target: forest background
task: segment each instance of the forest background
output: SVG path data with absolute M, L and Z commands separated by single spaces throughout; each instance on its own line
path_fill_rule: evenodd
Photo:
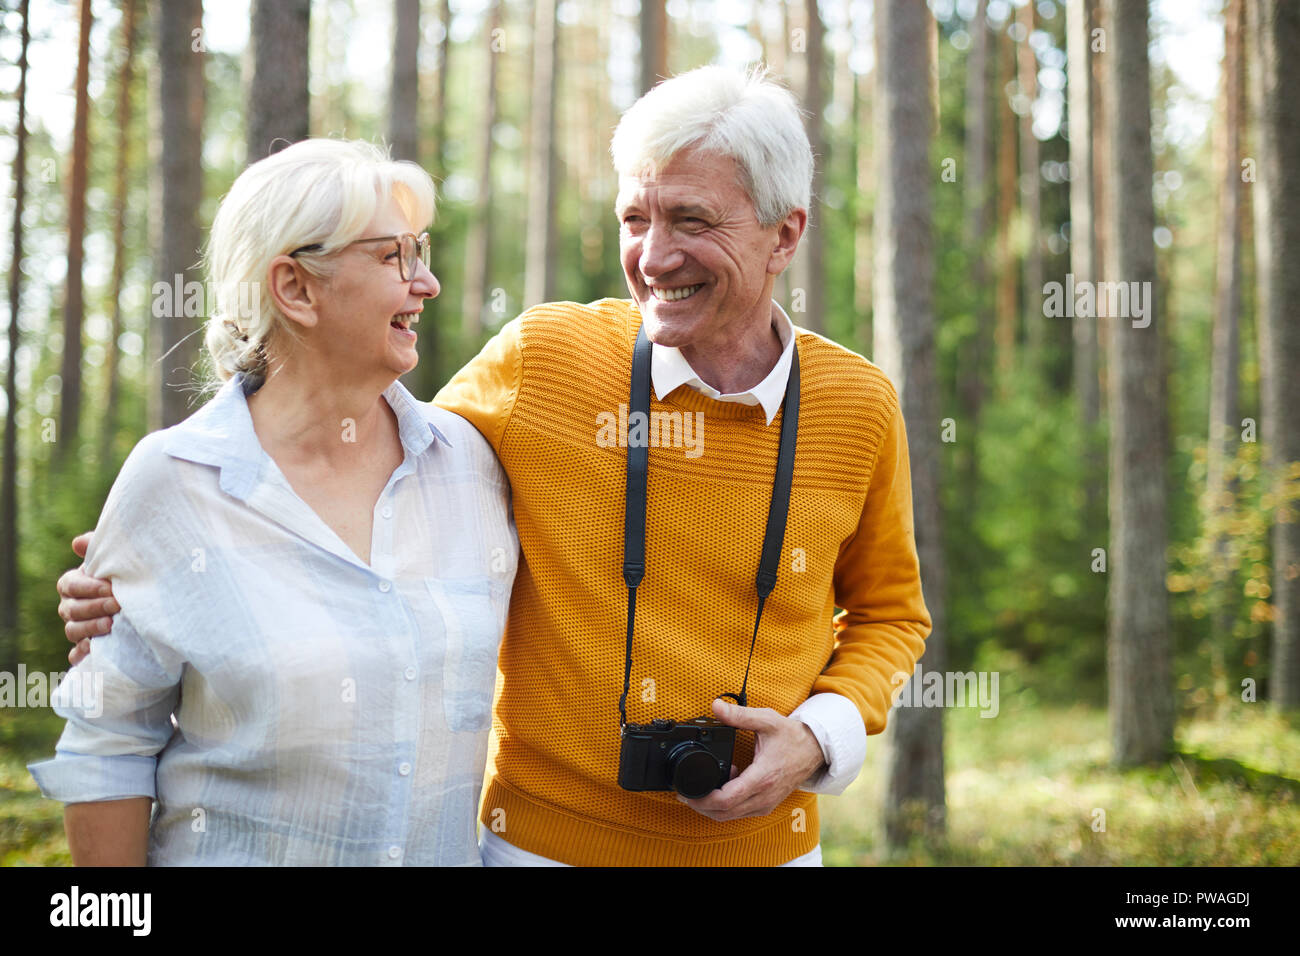
M 700 65 L 766 63 L 799 96 L 818 162 L 811 230 L 775 294 L 794 320 L 878 362 L 900 387 L 911 446 L 918 544 L 935 630 L 920 668 L 850 791 L 821 803 L 827 863 L 1300 864 L 1300 324 L 1295 319 L 1300 253 L 1300 118 L 1294 93 L 1282 94 L 1283 64 L 1300 56 L 1300 4 L 1271 0 L 592 0 L 403 0 L 373 4 L 344 0 L 6 0 L 0 4 L 0 214 L 11 255 L 0 256 L 4 431 L 0 496 L 0 864 L 69 863 L 59 804 L 41 798 L 24 764 L 51 754 L 61 726 L 40 689 L 68 665 L 53 583 L 75 561 L 67 542 L 93 524 L 120 464 L 139 437 L 193 413 L 207 373 L 197 347 L 208 303 L 197 261 L 217 203 L 241 169 L 281 137 L 338 136 L 383 142 L 429 169 L 441 187 L 432 263 L 444 289 L 419 322 L 421 361 L 406 383 L 426 399 L 506 321 L 533 302 L 624 296 L 607 140 L 619 116 L 654 80 Z M 1083 288 L 1134 291 L 1119 317 L 1088 315 Z M 990 690 L 994 698 L 953 700 L 953 687 Z

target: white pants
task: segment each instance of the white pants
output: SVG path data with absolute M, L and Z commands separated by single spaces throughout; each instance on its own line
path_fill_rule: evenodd
M 517 848 L 483 826 L 481 831 L 479 844 L 484 867 L 513 866 L 562 867 L 567 865 Z M 820 844 L 813 850 L 782 865 L 788 867 L 818 867 L 823 865 Z

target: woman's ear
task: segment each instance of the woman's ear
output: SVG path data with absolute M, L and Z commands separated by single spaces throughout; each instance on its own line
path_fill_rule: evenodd
M 802 208 L 795 208 L 777 227 L 777 243 L 770 256 L 767 270 L 769 274 L 778 275 L 787 267 L 792 259 L 807 225 L 807 210 Z
M 278 310 L 287 320 L 305 328 L 314 327 L 318 320 L 316 312 L 319 292 L 315 280 L 299 262 L 287 255 L 281 255 L 272 260 L 268 272 L 268 290 Z

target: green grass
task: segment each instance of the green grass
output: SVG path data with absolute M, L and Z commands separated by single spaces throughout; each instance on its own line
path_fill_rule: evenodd
M 0 710 L 0 866 L 33 865 L 70 865 L 71 859 L 63 829 L 63 805 L 43 798 L 25 765 L 29 762 L 53 756 L 54 748 L 64 722 L 49 710 Z
M 882 743 L 872 737 L 864 772 L 842 797 L 821 800 L 824 857 L 827 865 L 1001 865 L 1095 866 L 1298 865 L 1300 856 L 1300 732 L 1260 704 L 1247 704 L 1181 723 L 1176 734 L 1177 755 L 1164 765 L 1120 772 L 1109 767 L 1110 748 L 1106 712 L 1090 707 L 1004 709 L 996 719 L 981 719 L 975 710 L 953 709 L 946 716 L 947 837 L 940 841 L 916 840 L 907 850 L 890 855 L 884 846 L 879 821 Z
M 885 852 L 879 826 L 879 787 L 883 748 L 880 737 L 870 739 L 866 767 L 844 796 L 821 800 L 823 854 L 827 865 L 1300 865 L 1300 729 L 1258 704 L 1248 704 L 1180 722 L 1177 735 L 1178 756 L 1161 766 L 1122 772 L 1110 768 L 1106 712 L 1095 708 L 1003 707 L 998 717 L 983 720 L 975 709 L 952 709 L 946 716 L 948 838 L 935 844 L 921 841 L 895 856 Z M 62 830 L 62 805 L 42 798 L 24 765 L 50 755 L 63 723 L 48 711 L 0 711 L 0 865 L 65 865 L 71 862 Z M 1104 831 L 1094 829 L 1098 809 L 1104 811 Z

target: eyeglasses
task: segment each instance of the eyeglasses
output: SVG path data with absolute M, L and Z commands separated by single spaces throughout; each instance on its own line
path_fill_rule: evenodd
M 402 281 L 410 281 L 414 279 L 418 264 L 422 262 L 428 270 L 430 266 L 431 244 L 429 235 L 426 231 L 418 236 L 412 233 L 366 238 L 355 240 L 347 245 L 380 242 L 394 242 L 397 248 L 399 271 Z M 320 252 L 324 245 L 317 243 L 300 247 L 289 253 L 289 257 L 295 257 L 302 253 Z

